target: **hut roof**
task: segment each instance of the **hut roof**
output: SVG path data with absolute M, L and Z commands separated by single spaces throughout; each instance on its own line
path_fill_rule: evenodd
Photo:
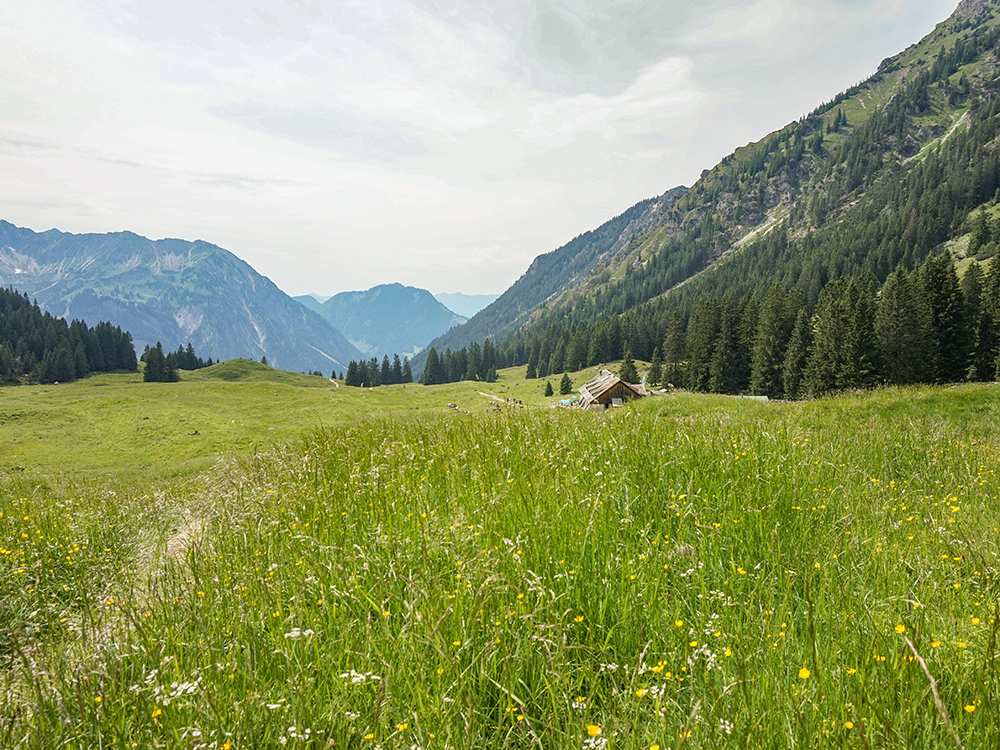
M 626 383 L 617 376 L 605 369 L 600 374 L 589 380 L 578 389 L 581 395 L 581 406 L 586 407 L 600 400 L 600 397 L 620 384 L 624 388 L 633 393 L 636 398 L 646 395 L 644 388 Z

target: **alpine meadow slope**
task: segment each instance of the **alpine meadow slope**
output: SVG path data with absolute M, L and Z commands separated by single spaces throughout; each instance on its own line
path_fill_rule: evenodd
M 191 341 L 198 353 L 220 360 L 242 357 L 258 360 L 264 356 L 277 368 L 302 371 L 345 369 L 349 361 L 361 355 L 346 338 L 318 315 L 283 293 L 276 285 L 233 254 L 208 242 L 167 239 L 153 241 L 130 232 L 76 235 L 53 230 L 37 233 L 0 220 L 0 282 L 27 294 L 54 316 L 92 321 L 109 320 L 130 332 L 138 350 L 161 341 L 168 350 Z
M 585 260 L 565 251 L 589 237 L 585 235 L 556 252 L 540 258 L 508 292 L 458 330 L 431 343 L 440 350 L 492 337 L 502 366 L 545 362 L 550 373 L 621 358 L 627 348 L 635 357 L 650 361 L 669 336 L 682 343 L 698 302 L 729 297 L 759 306 L 772 285 L 799 296 L 807 321 L 827 283 L 845 277 L 863 277 L 878 289 L 898 267 L 913 272 L 930 256 L 948 251 L 955 260 L 982 266 L 982 276 L 1000 238 L 996 217 L 1000 169 L 1000 67 L 997 56 L 998 0 L 963 0 L 953 14 L 919 42 L 883 62 L 872 76 L 781 129 L 735 150 L 674 200 L 640 204 L 622 216 L 643 218 L 615 237 L 613 250 Z M 542 293 L 538 277 L 554 255 L 568 263 Z M 713 356 L 714 338 L 703 356 Z

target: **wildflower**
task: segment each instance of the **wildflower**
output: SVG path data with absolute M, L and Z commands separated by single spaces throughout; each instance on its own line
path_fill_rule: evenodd
M 693 648 L 696 647 L 697 647 L 698 644 L 697 640 L 691 640 L 693 641 L 689 642 L 689 646 Z
M 375 738 L 373 733 L 368 733 L 364 735 L 363 739 L 367 740 L 371 740 Z
M 103 697 L 99 695 L 95 697 L 95 703 L 99 704 L 102 703 L 103 699 Z
M 456 640 L 452 642 L 452 645 L 456 647 L 457 647 L 461 646 L 461 642 L 460 640 Z
M 161 715 L 162 715 L 162 709 L 158 708 L 152 712 L 151 717 L 155 719 L 156 718 Z
M 968 713 L 971 713 L 975 711 L 976 706 L 971 704 L 964 706 L 964 710 Z
M 940 640 L 936 640 L 931 642 L 931 644 L 930 644 L 932 648 L 938 648 L 941 644 Z
M 847 670 L 847 674 L 852 675 L 856 673 L 856 669 L 854 668 L 850 668 Z
M 849 720 L 844 722 L 844 727 L 849 730 L 854 728 L 854 724 L 852 721 Z
M 798 674 L 799 678 L 804 680 L 810 678 L 811 674 L 810 670 L 804 667 L 799 670 Z
M 648 691 L 645 689 L 641 688 L 636 691 L 636 696 L 641 698 L 645 696 L 646 695 Z
M 725 648 L 724 654 L 726 657 L 730 657 L 732 654 L 732 653 L 731 649 L 727 648 L 726 650 Z
M 896 625 L 894 629 L 897 634 L 903 634 L 906 630 L 906 626 L 901 623 Z
M 397 730 L 401 732 L 406 730 L 408 727 L 408 723 L 403 723 L 397 724 Z
M 980 624 L 980 619 L 977 617 L 972 617 L 971 620 L 971 624 L 976 625 Z
M 598 736 L 601 732 L 601 727 L 598 725 L 587 725 L 587 732 L 590 737 L 594 737 Z
M 574 617 L 574 622 L 578 623 L 583 622 L 585 616 L 581 615 L 577 615 L 579 616 Z

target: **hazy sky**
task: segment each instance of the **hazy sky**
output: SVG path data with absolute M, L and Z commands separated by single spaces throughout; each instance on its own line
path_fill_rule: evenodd
M 880 61 L 916 41 L 952 12 L 958 0 L 705 0 L 695 3 L 678 0 L 365 0 L 329 3 L 312 0 L 87 0 L 0 0 L 0 218 L 40 231 L 103 232 L 128 229 L 153 238 L 205 239 L 232 251 L 291 294 L 330 293 L 397 281 L 438 291 L 499 294 L 518 278 L 531 261 L 646 198 L 694 180 L 735 148 L 779 128 L 874 72 Z

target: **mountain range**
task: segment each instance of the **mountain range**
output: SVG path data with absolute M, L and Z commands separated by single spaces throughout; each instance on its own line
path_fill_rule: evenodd
M 538 256 L 517 282 L 466 322 L 422 291 L 393 284 L 326 300 L 292 300 L 233 255 L 208 243 L 145 239 L 132 234 L 70 235 L 54 231 L 37 234 L 0 222 L 0 282 L 30 293 L 52 314 L 110 320 L 129 329 L 137 341 L 193 341 L 200 351 L 216 357 L 234 356 L 230 340 L 245 354 L 290 369 L 310 369 L 378 353 L 413 352 L 436 325 L 436 336 L 412 364 L 417 375 L 430 348 L 455 351 L 490 338 L 501 364 L 523 364 L 533 357 L 568 366 L 571 339 L 610 337 L 608 346 L 576 342 L 574 364 L 630 349 L 637 358 L 648 359 L 671 327 L 685 327 L 699 301 L 729 295 L 761 299 L 772 285 L 795 291 L 810 310 L 829 281 L 862 274 L 881 285 L 898 266 L 911 270 L 939 251 L 984 262 L 997 243 L 989 238 L 1000 211 L 1000 81 L 998 0 L 962 0 L 955 12 L 918 43 L 885 60 L 870 77 L 788 125 L 732 152 L 688 189 L 680 186 L 641 202 L 556 249 Z M 402 336 L 411 321 L 397 312 L 406 299 L 426 306 L 428 327 Z M 986 242 L 970 239 L 976 221 L 985 227 Z
M 412 356 L 424 348 L 435 337 L 457 326 L 461 326 L 468 319 L 451 311 L 426 290 L 394 283 L 377 286 L 365 291 L 340 292 L 317 306 L 315 311 L 336 328 L 344 333 L 352 344 L 365 355 L 380 358 L 385 355 Z
M 69 234 L 54 229 L 39 233 L 0 220 L 0 283 L 27 294 L 52 315 L 94 323 L 108 319 L 128 330 L 139 350 L 160 340 L 168 350 L 189 341 L 201 355 L 217 359 L 266 357 L 273 366 L 287 370 L 327 372 L 346 369 L 349 361 L 363 356 L 348 340 L 317 313 L 306 309 L 233 254 L 208 242 L 167 239 L 154 241 L 129 232 L 102 234 Z

